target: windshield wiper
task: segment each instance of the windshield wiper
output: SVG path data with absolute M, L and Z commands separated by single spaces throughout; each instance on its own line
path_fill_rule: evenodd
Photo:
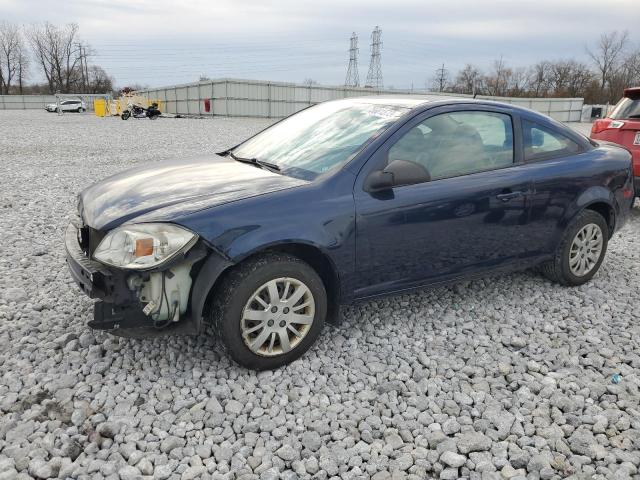
M 244 163 L 246 163 L 269 169 L 275 171 L 279 171 L 281 170 L 279 166 L 275 164 L 254 158 L 248 158 L 240 157 L 236 155 L 232 152 L 228 152 L 229 156 L 235 160 Z

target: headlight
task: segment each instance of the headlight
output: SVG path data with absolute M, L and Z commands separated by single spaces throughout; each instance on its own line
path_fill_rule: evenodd
M 93 255 L 95 259 L 105 264 L 120 268 L 140 270 L 156 267 L 167 261 L 177 254 L 187 250 L 194 244 L 198 237 L 190 231 L 176 225 L 163 223 L 147 223 L 122 226 L 108 233 L 99 244 Z

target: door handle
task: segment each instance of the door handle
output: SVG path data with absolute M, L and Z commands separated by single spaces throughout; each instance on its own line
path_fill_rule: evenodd
M 507 202 L 513 199 L 521 197 L 525 195 L 526 193 L 522 191 L 516 191 L 512 192 L 504 193 L 496 195 L 496 198 L 504 202 Z

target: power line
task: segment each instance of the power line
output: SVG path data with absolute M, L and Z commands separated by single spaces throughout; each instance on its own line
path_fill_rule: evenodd
M 357 59 L 359 49 L 358 48 L 358 39 L 357 34 L 353 31 L 350 41 L 350 48 L 349 50 L 350 56 L 345 82 L 345 86 L 359 87 L 359 75 Z
M 382 32 L 378 25 L 376 26 L 371 35 L 371 55 L 369 67 L 365 85 L 367 87 L 379 89 L 383 88 L 383 81 L 381 61 L 381 51 L 382 43 L 381 36 Z

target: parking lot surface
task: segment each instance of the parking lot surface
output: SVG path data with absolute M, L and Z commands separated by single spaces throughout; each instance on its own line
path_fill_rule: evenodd
M 77 192 L 94 181 L 137 164 L 217 152 L 267 125 L 268 121 L 241 119 L 182 119 L 138 120 L 100 119 L 88 114 L 53 115 L 42 112 L 0 111 L 0 466 L 0 479 L 57 478 L 159 479 L 232 478 L 252 479 L 401 478 L 637 478 L 640 459 L 640 208 L 636 205 L 631 223 L 611 241 L 605 263 L 591 283 L 578 288 L 562 288 L 531 272 L 489 278 L 346 307 L 343 326 L 326 327 L 318 343 L 300 360 L 277 371 L 255 374 L 231 363 L 212 335 L 135 340 L 90 331 L 86 325 L 92 314 L 92 303 L 72 282 L 64 262 L 63 231 L 74 211 Z

